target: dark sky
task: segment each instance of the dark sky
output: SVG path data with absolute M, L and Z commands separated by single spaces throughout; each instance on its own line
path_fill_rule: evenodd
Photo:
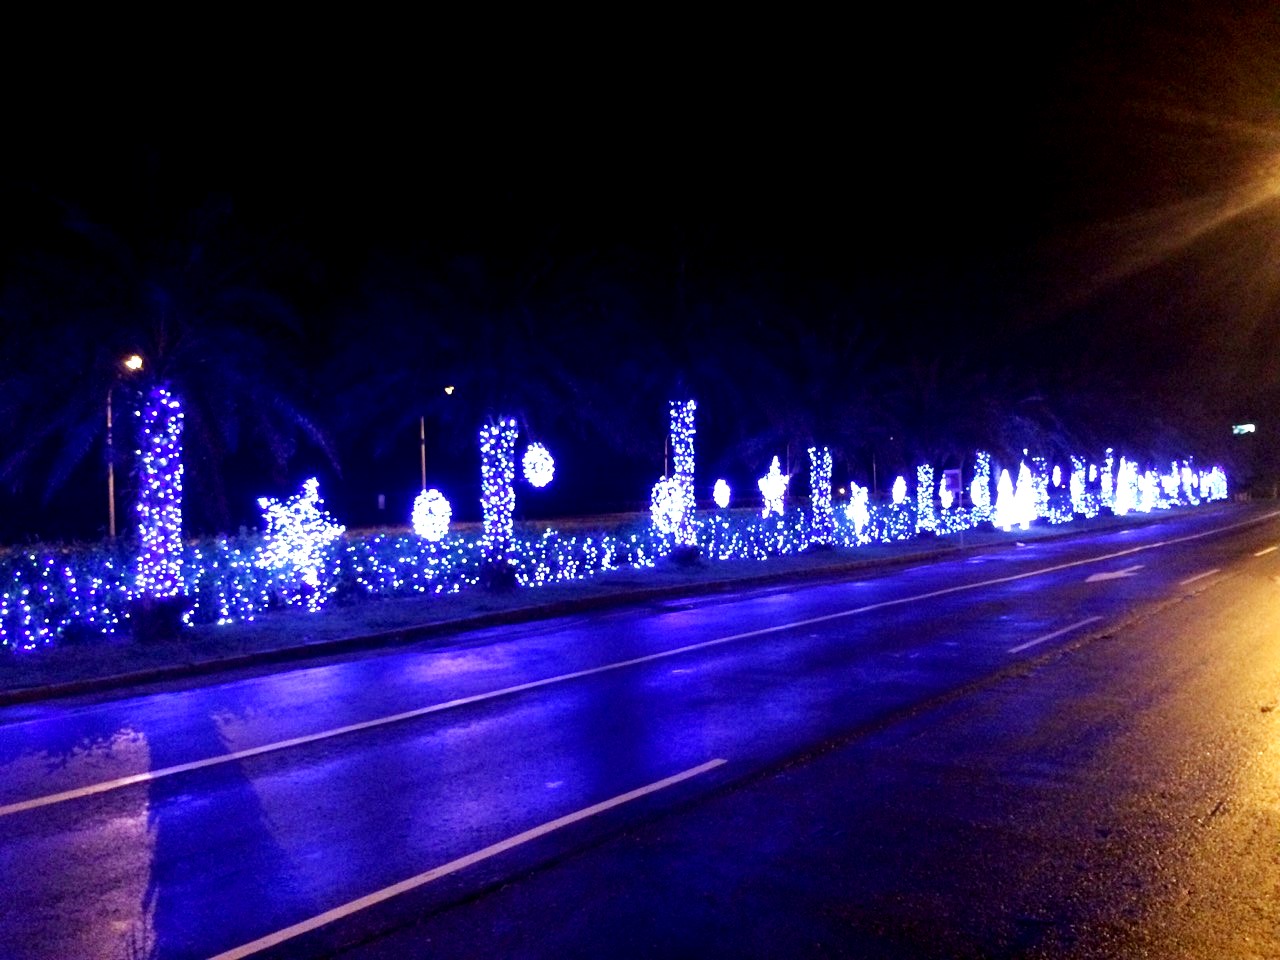
M 675 227 L 712 233 L 727 271 L 748 258 L 765 258 L 799 274 L 937 276 L 944 285 L 977 278 L 977 287 L 1021 287 L 1045 269 L 1067 299 L 1088 289 L 1076 274 L 1098 274 L 1091 240 L 1115 260 L 1114 221 L 1133 214 L 1149 218 L 1134 243 L 1156 257 L 1164 229 L 1177 230 L 1175 207 L 1246 185 L 1277 146 L 1277 23 L 1272 5 L 1084 4 L 1054 6 L 1022 17 L 965 11 L 869 15 L 859 23 L 719 24 L 710 36 L 677 23 L 605 31 L 559 42 L 491 43 L 474 33 L 401 37 L 379 24 L 378 39 L 248 50 L 211 44 L 189 63 L 177 46 L 156 60 L 131 61 L 128 47 L 100 61 L 46 62 L 42 78 L 24 84 L 4 161 L 14 180 L 74 198 L 107 221 L 128 225 L 149 204 L 176 218 L 213 192 L 229 195 L 247 221 L 305 242 L 339 283 L 374 249 L 424 245 L 494 248 L 555 228 L 569 245 L 655 244 Z M 938 299 L 962 300 L 964 286 Z
M 554 229 L 567 246 L 656 245 L 675 228 L 712 235 L 711 251 L 727 271 L 765 261 L 800 275 L 923 281 L 938 306 L 961 306 L 970 291 L 995 291 L 1037 315 L 1072 308 L 1106 282 L 1178 250 L 1179 236 L 1220 210 L 1231 190 L 1248 189 L 1277 148 L 1277 17 L 1272 5 L 1082 3 L 1051 7 L 1021 16 L 963 11 L 866 15 L 859 23 L 723 23 L 704 33 L 681 23 L 595 27 L 576 38 L 504 40 L 453 30 L 399 37 L 386 24 L 336 43 L 220 47 L 214 42 L 187 63 L 183 47 L 137 63 L 123 50 L 79 63 L 46 62 L 41 80 L 28 80 L 7 154 L 10 177 L 73 198 L 113 224 L 139 220 L 144 205 L 176 217 L 214 192 L 228 195 L 247 222 L 307 244 L 336 284 L 358 272 L 370 249 L 406 247 L 501 249 Z

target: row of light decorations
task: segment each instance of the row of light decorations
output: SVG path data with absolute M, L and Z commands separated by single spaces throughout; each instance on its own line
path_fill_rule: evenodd
M 1037 517 L 1064 524 L 1077 515 L 1091 517 L 1106 509 L 1118 515 L 1178 504 L 1193 504 L 1227 497 L 1226 477 L 1220 468 L 1196 472 L 1188 461 L 1171 463 L 1169 473 L 1139 469 L 1137 463 L 1108 451 L 1101 467 L 1074 456 L 1065 488 L 1062 470 L 1038 456 L 1020 461 L 1015 482 L 1008 469 L 1000 470 L 991 501 L 991 456 L 980 451 L 969 491 L 971 507 L 962 509 L 945 480 L 936 484 L 931 465 L 917 467 L 915 503 L 907 504 L 907 481 L 900 475 L 892 485 L 892 505 L 883 516 L 879 539 L 900 541 L 924 532 L 946 534 L 988 522 L 1001 529 L 1027 528 Z M 182 405 L 165 386 L 156 386 L 137 414 L 141 420 L 141 482 L 138 504 L 140 542 L 135 581 L 139 594 L 167 598 L 182 594 L 181 485 Z M 266 530 L 255 564 L 309 597 L 308 606 L 315 610 L 324 601 L 318 588 L 326 552 L 346 531 L 324 511 L 317 480 L 312 479 L 290 500 L 260 499 Z M 480 430 L 482 518 L 481 558 L 488 563 L 507 563 L 514 531 L 517 421 L 503 418 Z M 655 528 L 679 547 L 699 547 L 699 525 L 695 517 L 695 401 L 670 403 L 670 436 L 674 470 L 653 484 L 650 514 Z M 832 453 L 826 446 L 809 448 L 811 466 L 807 543 L 833 543 L 836 527 L 832 496 Z M 435 544 L 447 537 L 453 509 L 440 489 L 424 489 L 413 505 L 412 526 L 417 535 Z M 764 519 L 783 516 L 788 482 L 776 456 L 758 482 Z M 554 479 L 555 460 L 543 443 L 529 443 L 520 462 L 525 481 L 543 488 Z M 873 509 L 869 490 L 854 483 L 844 513 L 854 530 L 856 542 L 869 542 Z M 713 502 L 723 511 L 731 502 L 731 489 L 723 478 L 712 487 Z

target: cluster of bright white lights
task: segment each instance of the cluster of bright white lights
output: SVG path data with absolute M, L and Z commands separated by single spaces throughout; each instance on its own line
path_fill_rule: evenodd
M 684 546 L 697 546 L 697 533 L 695 522 L 695 465 L 694 446 L 696 402 L 692 399 L 684 402 L 671 401 L 670 406 L 670 441 L 673 465 L 673 481 L 682 507 L 673 519 L 673 533 L 677 544 Z
M 1034 483 L 1030 469 L 1024 460 L 1019 465 L 1018 479 L 1015 487 L 1007 469 L 1002 469 L 997 484 L 997 498 L 992 521 L 995 526 L 1007 532 L 1011 531 L 1015 525 L 1026 531 L 1037 515 Z
M 937 520 L 934 501 L 934 488 L 933 484 L 934 472 L 930 465 L 925 464 L 917 466 L 916 497 L 917 516 L 916 521 L 916 528 L 918 532 L 934 532 L 937 526 Z
M 861 539 L 867 529 L 870 515 L 869 510 L 869 489 L 852 482 L 850 500 L 846 508 L 846 518 L 851 521 L 854 527 L 855 536 Z
M 892 485 L 891 490 L 892 503 L 896 506 L 902 505 L 906 501 L 907 486 L 904 476 L 898 476 Z
M 992 516 L 992 523 L 997 527 L 1007 532 L 1011 531 L 1015 521 L 1014 498 L 1013 484 L 1007 469 L 1002 469 L 997 480 L 997 492 L 995 504 Z
M 945 477 L 939 481 L 938 488 L 938 496 L 943 512 L 951 510 L 954 500 L 954 495 L 948 486 Z
M 731 490 L 727 482 L 723 479 L 718 479 L 713 488 L 713 499 L 719 509 L 727 509 L 729 505 L 731 497 Z
M 757 481 L 763 499 L 762 518 L 766 518 L 775 513 L 781 517 L 784 512 L 784 498 L 789 478 L 781 473 L 778 457 L 774 456 L 772 460 L 768 473 Z
M 1115 484 L 1112 505 L 1112 512 L 1118 516 L 1123 516 L 1139 508 L 1139 489 L 1136 463 L 1129 462 L 1126 458 L 1121 457 L 1115 477 Z M 1108 471 L 1111 465 L 1109 457 L 1108 462 Z M 1104 480 L 1108 474 L 1104 471 Z
M 553 480 L 555 467 L 554 459 L 549 451 L 543 444 L 535 442 L 529 445 L 522 458 L 523 476 L 533 487 L 540 488 L 547 486 Z
M 1183 461 L 1180 471 L 1183 495 L 1187 502 L 1192 505 L 1196 505 L 1200 502 L 1198 494 L 1198 483 L 1195 473 L 1187 461 Z
M 164 385 L 150 388 L 143 407 L 134 413 L 140 418 L 140 448 L 137 452 L 140 476 L 137 510 L 139 525 L 139 550 L 136 563 L 135 583 L 139 595 L 156 598 L 174 597 L 183 593 L 182 545 L 182 443 L 183 415 L 180 402 Z
M 1015 520 L 1023 530 L 1028 529 L 1030 524 L 1039 514 L 1037 499 L 1037 485 L 1030 469 L 1024 460 L 1020 462 L 1018 477 L 1014 492 Z
M 421 492 L 414 501 L 411 518 L 413 531 L 418 535 L 432 542 L 438 542 L 447 535 L 452 515 L 451 504 L 438 489 L 433 488 Z
M 321 606 L 330 591 L 322 588 L 323 574 L 332 548 L 343 536 L 346 527 L 334 522 L 333 517 L 322 509 L 323 502 L 319 496 L 317 478 L 310 478 L 303 484 L 301 493 L 283 502 L 268 498 L 260 498 L 258 502 L 264 513 L 265 530 L 261 550 L 257 559 L 258 566 L 277 574 L 286 586 L 282 596 L 287 604 L 305 603 L 313 611 Z M 300 589 L 300 584 L 310 589 Z
M 1212 501 L 1227 499 L 1228 494 L 1227 477 L 1220 467 L 1216 466 L 1207 474 L 1202 473 L 1200 481 L 1201 499 Z
M 680 484 L 674 479 L 660 478 L 654 485 L 651 492 L 650 510 L 652 520 L 658 531 L 664 535 L 673 535 L 680 526 L 685 507 Z
M 828 447 L 819 448 L 811 447 L 808 451 L 811 463 L 810 484 L 811 493 L 812 531 L 811 535 L 814 542 L 825 545 L 833 542 L 835 527 L 835 522 L 832 504 L 832 484 L 833 458 Z
M 481 501 L 483 528 L 482 549 L 484 560 L 489 563 L 505 561 L 513 535 L 515 500 L 514 482 L 515 476 L 514 455 L 518 426 L 514 419 L 500 419 L 495 423 L 488 424 L 481 428 L 479 436 L 481 459 Z

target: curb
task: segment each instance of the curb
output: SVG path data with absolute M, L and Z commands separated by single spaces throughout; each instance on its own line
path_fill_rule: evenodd
M 0 707 L 36 702 L 220 673 L 266 665 L 298 662 L 351 652 L 405 645 L 434 637 L 531 622 L 655 601 L 756 589 L 808 581 L 832 580 L 871 568 L 894 568 L 918 562 L 927 562 L 980 548 L 976 545 L 921 552 L 909 556 L 856 561 L 819 569 L 769 573 L 758 576 L 629 590 L 598 596 L 559 600 L 541 604 L 336 639 L 320 641 L 207 660 L 178 663 L 127 673 L 0 691 Z

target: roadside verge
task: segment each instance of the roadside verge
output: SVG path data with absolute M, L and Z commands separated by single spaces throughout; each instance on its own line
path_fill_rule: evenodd
M 812 551 L 760 561 L 727 561 L 683 566 L 666 559 L 650 570 L 620 570 L 584 581 L 492 594 L 477 590 L 449 596 L 427 596 L 329 608 L 317 613 L 283 611 L 250 623 L 192 628 L 173 641 L 141 645 L 127 638 L 109 638 L 17 655 L 0 664 L 0 707 L 374 651 L 470 632 L 633 605 L 838 579 L 985 550 L 1012 550 L 1025 543 L 1070 538 L 1188 516 L 1181 510 L 1168 514 L 1103 518 L 1066 527 L 1040 527 L 1015 535 L 994 531 L 971 532 L 946 539 L 918 539 L 895 545 Z M 1199 516 L 1246 512 L 1251 507 L 1225 504 L 1195 510 Z

